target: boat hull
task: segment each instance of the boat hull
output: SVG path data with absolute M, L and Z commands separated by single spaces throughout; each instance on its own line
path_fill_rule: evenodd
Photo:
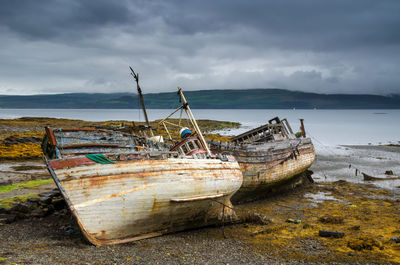
M 238 148 L 234 150 L 224 150 L 219 152 L 232 155 L 236 158 L 239 163 L 243 176 L 243 183 L 239 191 L 233 195 L 232 200 L 234 204 L 257 200 L 272 194 L 274 190 L 278 190 L 289 183 L 304 172 L 311 166 L 315 159 L 315 155 L 314 148 L 310 140 L 306 139 L 286 140 L 260 144 L 253 148 L 249 144 L 247 149 L 242 148 Z
M 242 174 L 236 161 L 222 161 L 218 159 L 181 159 L 177 158 L 118 161 L 114 164 L 103 164 L 93 163 L 84 158 L 75 158 L 67 160 L 55 160 L 48 162 L 48 168 L 78 223 L 84 235 L 91 243 L 98 245 L 122 243 L 160 235 L 177 231 L 214 224 L 224 219 L 228 220 L 235 217 L 230 200 L 231 196 L 239 189 L 242 183 Z

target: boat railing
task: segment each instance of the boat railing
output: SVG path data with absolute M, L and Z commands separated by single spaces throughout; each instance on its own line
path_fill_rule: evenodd
M 112 130 L 101 130 L 89 128 L 87 129 L 53 129 L 46 127 L 46 135 L 43 141 L 42 146 L 43 151 L 51 158 L 58 158 L 83 155 L 88 154 L 94 154 L 99 153 L 103 154 L 120 153 L 134 153 L 139 151 L 152 152 L 159 151 L 164 153 L 169 151 L 169 147 L 167 144 L 150 140 L 143 137 Z
M 232 138 L 231 141 L 235 144 L 248 143 L 253 142 L 263 142 L 276 139 L 273 137 L 276 135 L 280 135 L 284 138 L 288 138 L 291 128 L 290 129 L 286 129 L 283 123 L 277 123 L 275 124 L 267 124 L 256 128 Z

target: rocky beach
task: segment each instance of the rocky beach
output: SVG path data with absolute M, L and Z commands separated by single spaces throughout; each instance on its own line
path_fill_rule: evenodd
M 40 118 L 0 119 L 0 263 L 10 264 L 211 264 L 400 264 L 400 146 L 317 146 L 317 159 L 312 167 L 314 183 L 308 182 L 260 201 L 234 206 L 241 222 L 182 232 L 125 244 L 97 247 L 86 242 L 74 220 L 67 209 L 65 203 L 41 160 L 40 146 L 45 126 L 66 128 L 75 127 L 119 127 L 123 121 L 91 122 L 76 120 Z M 198 124 L 207 131 L 239 127 L 237 123 L 209 121 L 202 120 Z M 206 135 L 206 139 L 221 140 L 228 139 L 211 133 Z

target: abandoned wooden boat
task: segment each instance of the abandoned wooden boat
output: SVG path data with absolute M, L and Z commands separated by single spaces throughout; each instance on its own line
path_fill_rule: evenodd
M 229 198 L 241 187 L 243 178 L 238 164 L 233 156 L 226 155 L 212 156 L 193 116 L 189 119 L 195 126 L 196 135 L 178 142 L 174 150 L 170 150 L 170 145 L 164 144 L 161 136 L 154 136 L 147 117 L 138 81 L 138 76 L 131 67 L 132 74 L 135 78 L 147 124 L 152 137 L 144 137 L 114 130 L 96 129 L 46 129 L 42 147 L 47 167 L 84 235 L 91 243 L 98 245 L 122 243 L 161 235 L 167 233 L 219 223 L 236 218 Z M 189 105 L 185 104 L 186 110 L 190 112 Z
M 233 155 L 239 163 L 243 176 L 243 183 L 240 189 L 232 198 L 232 203 L 239 203 L 254 200 L 265 197 L 279 190 L 286 185 L 295 183 L 296 180 L 302 180 L 307 169 L 311 166 L 315 159 L 315 154 L 313 145 L 310 138 L 306 138 L 303 122 L 301 119 L 302 133 L 301 137 L 296 137 L 286 119 L 281 120 L 277 117 L 269 121 L 269 123 L 239 135 L 232 138 L 230 143 L 210 142 L 211 146 L 211 150 L 215 153 Z
M 150 143 L 142 138 L 114 131 L 81 129 L 62 129 L 52 130 L 46 127 L 46 133 L 43 143 L 43 150 L 48 169 L 66 201 L 71 212 L 76 219 L 85 237 L 94 245 L 112 244 L 132 241 L 191 228 L 214 224 L 224 218 L 228 219 L 235 217 L 231 207 L 230 197 L 238 190 L 242 182 L 242 175 L 236 161 L 228 156 L 217 158 L 204 156 L 200 158 L 194 155 L 182 155 L 177 152 L 171 152 L 159 143 Z M 198 145 L 198 153 L 204 153 Z

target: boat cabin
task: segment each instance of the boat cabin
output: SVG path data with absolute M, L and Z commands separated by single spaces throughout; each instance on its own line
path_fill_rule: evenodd
M 290 139 L 296 138 L 295 137 L 292 130 L 287 120 L 285 119 L 280 120 L 277 116 L 269 121 L 269 123 L 256 128 L 241 134 L 232 138 L 230 141 L 237 145 L 241 144 L 254 143 L 262 143 L 272 141 Z
M 198 136 L 192 136 L 184 139 L 173 146 L 170 150 L 171 151 L 176 151 L 185 156 L 195 156 L 198 158 L 206 158 L 207 151 L 204 149 Z

